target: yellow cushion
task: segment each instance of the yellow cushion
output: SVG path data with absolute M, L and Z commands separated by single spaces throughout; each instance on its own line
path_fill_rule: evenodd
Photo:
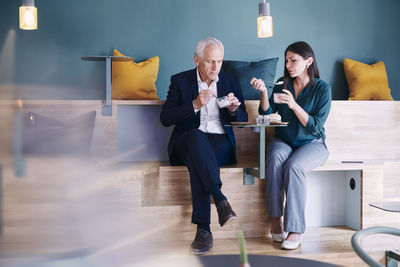
M 371 65 L 365 64 L 360 62 L 345 58 L 343 61 L 345 74 L 347 82 L 349 86 L 349 100 L 393 100 L 391 95 L 384 63 L 381 61 Z
M 112 64 L 112 99 L 127 100 L 158 100 L 158 98 L 155 83 L 157 79 L 159 64 L 159 57 L 152 57 L 145 61 L 138 63 L 133 62 L 113 61 Z M 113 56 L 125 56 L 115 49 L 114 50 Z

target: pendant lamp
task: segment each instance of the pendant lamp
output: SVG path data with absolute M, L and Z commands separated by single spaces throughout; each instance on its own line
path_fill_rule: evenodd
M 259 4 L 259 15 L 257 18 L 257 34 L 258 38 L 262 38 L 271 37 L 273 36 L 273 20 L 271 15 L 270 17 L 270 3 L 263 0 L 263 2 Z
M 35 30 L 38 28 L 37 23 L 37 9 L 34 5 L 34 0 L 22 0 L 22 5 L 19 9 L 20 21 L 20 29 L 27 30 Z

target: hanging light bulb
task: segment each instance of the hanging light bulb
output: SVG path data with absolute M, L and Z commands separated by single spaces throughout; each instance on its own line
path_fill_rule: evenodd
M 273 35 L 273 20 L 271 15 L 270 17 L 270 3 L 263 0 L 263 2 L 259 4 L 259 15 L 257 18 L 257 34 L 258 38 L 272 37 Z
M 35 30 L 38 28 L 37 25 L 37 9 L 34 5 L 34 0 L 22 0 L 22 5 L 19 9 L 20 17 L 20 29 L 27 30 Z

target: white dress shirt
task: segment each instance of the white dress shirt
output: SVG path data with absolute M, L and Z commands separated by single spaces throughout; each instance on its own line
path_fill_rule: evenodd
M 216 97 L 212 97 L 207 105 L 203 106 L 200 110 L 201 111 L 200 116 L 200 124 L 199 129 L 206 133 L 225 134 L 225 131 L 222 125 L 220 118 L 220 113 Z M 207 83 L 203 82 L 200 77 L 198 70 L 196 68 L 198 85 L 199 93 L 201 89 L 202 90 L 212 90 L 217 97 L 217 83 L 219 80 L 218 76 L 208 87 Z M 198 110 L 194 109 L 197 114 Z

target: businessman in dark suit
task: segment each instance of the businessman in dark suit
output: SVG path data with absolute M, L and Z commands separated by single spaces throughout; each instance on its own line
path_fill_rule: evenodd
M 221 42 L 214 38 L 206 38 L 197 44 L 194 59 L 197 68 L 177 74 L 172 76 L 167 98 L 162 108 L 160 118 L 163 125 L 167 127 L 175 124 L 168 146 L 169 157 L 171 165 L 186 165 L 189 170 L 193 204 L 192 223 L 197 224 L 197 233 L 191 246 L 195 254 L 202 254 L 208 252 L 213 247 L 213 238 L 210 229 L 210 214 L 211 210 L 210 195 L 213 197 L 217 210 L 221 227 L 234 219 L 236 215 L 221 190 L 222 183 L 220 177 L 218 167 L 236 162 L 235 138 L 232 128 L 224 126 L 234 121 L 247 121 L 247 115 L 239 83 L 235 77 L 220 71 L 224 54 L 224 48 Z M 227 96 L 231 104 L 226 107 L 219 108 L 216 97 Z

